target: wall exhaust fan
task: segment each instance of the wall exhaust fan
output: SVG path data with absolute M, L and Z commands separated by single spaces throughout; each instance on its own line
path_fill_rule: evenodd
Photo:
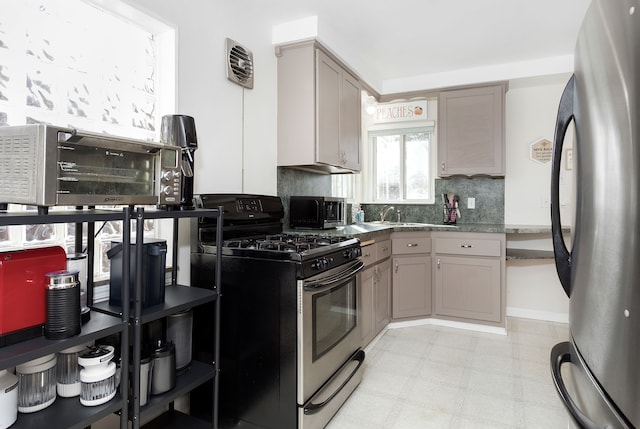
M 227 78 L 231 81 L 245 88 L 252 89 L 253 87 L 254 75 L 253 56 L 252 52 L 242 45 L 231 39 L 227 38 L 226 41 L 227 63 Z

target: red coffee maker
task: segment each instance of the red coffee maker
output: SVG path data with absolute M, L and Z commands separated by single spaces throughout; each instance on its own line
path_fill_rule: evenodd
M 43 329 L 46 319 L 46 290 L 48 281 L 45 274 L 66 269 L 66 254 L 63 248 L 58 246 L 4 252 L 0 252 L 0 347 L 43 335 Z

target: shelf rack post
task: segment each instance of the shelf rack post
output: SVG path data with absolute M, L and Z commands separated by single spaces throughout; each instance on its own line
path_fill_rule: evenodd
M 212 414 L 213 429 L 218 429 L 218 424 L 219 412 L 218 408 L 219 400 L 219 380 L 220 344 L 220 332 L 222 287 L 222 280 L 221 251 L 223 243 L 223 222 L 224 206 L 218 206 L 218 211 L 216 235 L 216 249 L 217 249 L 215 273 L 215 287 L 218 293 L 218 298 L 215 303 L 215 317 L 214 340 L 214 359 L 215 375 L 213 381 L 213 399 Z
M 128 206 L 123 209 L 124 213 L 122 229 L 123 239 L 123 245 L 122 249 L 123 255 L 122 272 L 122 288 L 121 292 L 122 306 L 122 320 L 126 321 L 128 326 L 121 334 L 121 379 L 120 390 L 122 398 L 128 398 L 129 374 L 128 368 L 129 356 L 129 328 L 130 324 L 129 320 L 130 280 L 130 243 L 131 235 L 130 231 L 131 219 L 131 208 Z M 120 420 L 120 427 L 124 428 L 128 427 L 128 421 L 129 401 L 126 401 L 121 411 Z

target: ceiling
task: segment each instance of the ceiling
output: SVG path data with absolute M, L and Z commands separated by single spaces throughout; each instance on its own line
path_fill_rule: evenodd
M 266 9 L 265 13 L 277 25 L 317 15 L 317 37 L 331 48 L 379 93 L 399 92 L 483 81 L 498 80 L 571 71 L 573 63 L 572 56 L 580 24 L 591 0 L 396 0 L 392 2 L 364 0 L 254 0 Z

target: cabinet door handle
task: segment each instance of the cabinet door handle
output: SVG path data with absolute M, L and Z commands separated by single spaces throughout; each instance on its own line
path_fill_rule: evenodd
M 381 250 L 385 252 L 388 251 L 388 247 L 382 247 L 382 249 Z
M 445 162 L 442 162 L 441 166 L 441 170 L 444 171 L 445 171 Z
M 409 243 L 408 242 L 407 247 L 417 247 L 420 245 L 417 243 Z
M 372 256 L 370 253 L 368 253 L 364 255 L 363 254 L 364 258 L 368 258 Z
M 459 247 L 464 248 L 472 248 L 473 246 L 469 244 L 463 244 Z
M 440 258 L 438 258 L 437 261 L 437 269 L 440 269 Z
M 399 266 L 397 262 L 395 264 L 395 273 L 398 273 Z

